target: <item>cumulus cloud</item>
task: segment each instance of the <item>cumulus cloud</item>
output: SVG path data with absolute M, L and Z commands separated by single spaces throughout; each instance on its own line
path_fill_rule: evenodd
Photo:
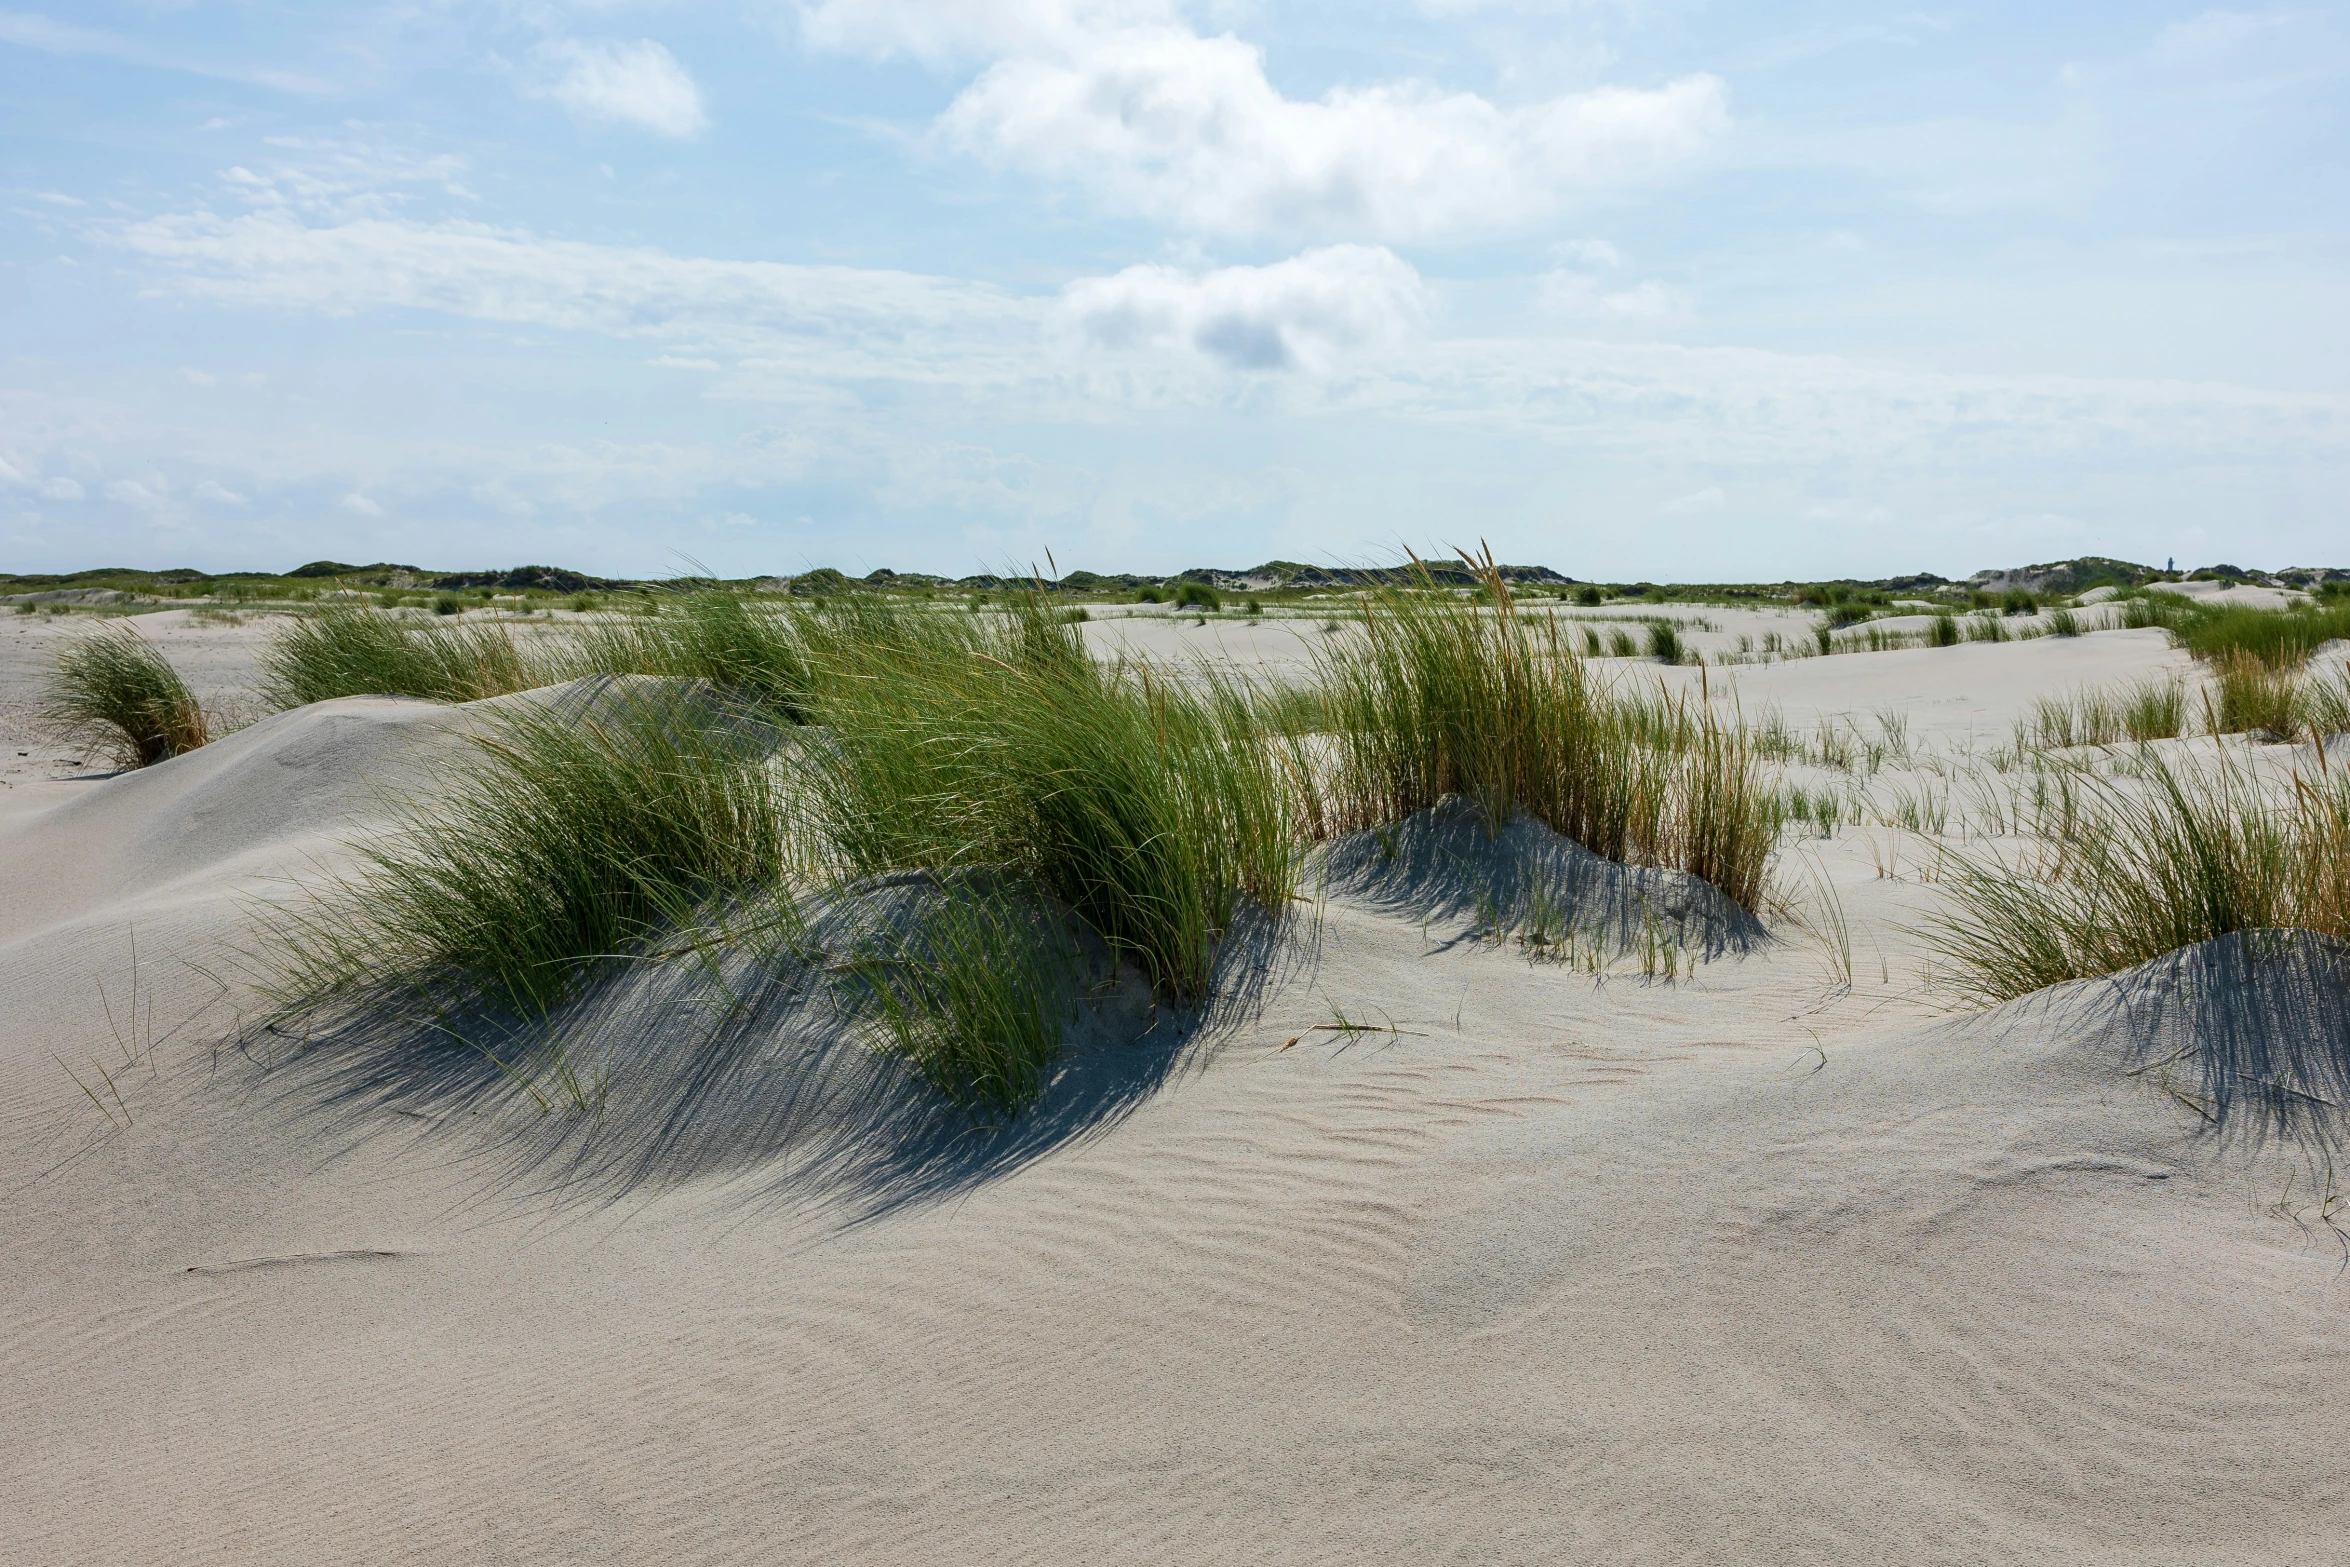
M 559 40 L 544 47 L 543 55 L 562 74 L 537 91 L 584 119 L 617 123 L 671 138 L 690 138 L 707 129 L 708 121 L 700 89 L 682 64 L 662 44 L 648 39 L 635 42 Z
M 1085 188 L 1111 205 L 1207 233 L 1343 232 L 1387 238 L 1423 238 L 1514 227 L 1555 210 L 1572 192 L 1634 177 L 1698 154 L 1728 123 L 1723 83 L 1697 74 L 1655 89 L 1608 87 L 1516 108 L 1415 82 L 1337 89 L 1314 102 L 1286 98 L 1267 79 L 1260 50 L 1232 36 L 1204 37 L 1180 27 L 1160 26 L 1089 35 L 1052 56 L 1009 57 L 991 66 L 947 109 L 940 126 L 951 142 L 1010 169 Z
M 802 35 L 811 46 L 879 57 L 908 56 L 936 66 L 988 62 L 938 121 L 944 143 L 1009 170 L 1077 187 L 1111 206 L 1201 232 L 1243 235 L 1291 232 L 1405 240 L 1516 227 L 1550 214 L 1578 191 L 1646 176 L 1699 154 L 1729 123 L 1722 81 L 1700 74 L 1652 87 L 1605 87 L 1514 107 L 1413 80 L 1338 88 L 1314 100 L 1287 97 L 1268 80 L 1262 51 L 1233 35 L 1207 36 L 1189 25 L 1173 0 L 801 0 Z
M 384 514 L 381 505 L 362 493 L 354 491 L 344 495 L 339 504 L 345 510 L 364 516 L 372 518 L 380 517 Z
M 1194 272 L 1163 265 L 1137 265 L 1109 277 L 1081 280 L 1064 291 L 1063 308 L 1087 342 L 1113 348 L 1178 347 L 1241 370 L 1325 369 L 1349 350 L 1392 343 L 1418 324 L 1426 308 L 1426 289 L 1414 268 L 1381 246 L 1339 245 L 1314 249 L 1280 263 Z
M 38 493 L 44 498 L 61 501 L 76 502 L 85 499 L 85 491 L 80 483 L 69 477 L 55 477 L 42 481 L 38 486 Z

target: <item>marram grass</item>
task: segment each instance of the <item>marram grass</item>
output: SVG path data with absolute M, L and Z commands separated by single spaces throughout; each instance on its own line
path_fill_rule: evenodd
M 1951 966 L 1959 988 L 1989 1002 L 2010 999 L 2057 983 L 2119 972 L 2189 945 L 2239 931 L 2292 928 L 2350 937 L 2350 776 L 2336 769 L 2273 787 L 2245 764 L 2226 757 L 2204 771 L 2180 770 L 2148 752 L 2136 784 L 2068 769 L 2047 774 L 2053 793 L 2038 812 L 2039 846 L 2008 856 L 1947 850 L 1943 880 L 1957 907 L 1928 927 L 1930 938 Z
M 1038 601 L 986 619 L 876 608 L 815 623 L 810 640 L 812 721 L 825 726 L 829 739 L 806 774 L 826 841 L 853 872 L 992 867 L 1024 880 L 1074 910 L 1116 950 L 1132 957 L 1161 992 L 1180 1002 L 1203 997 L 1218 944 L 1245 901 L 1278 913 L 1296 888 L 1295 815 L 1279 745 L 1270 742 L 1262 701 L 1248 688 L 1204 675 L 1194 683 L 1131 665 L 1094 663 L 1071 627 Z
M 434 808 L 410 807 L 385 841 L 365 848 L 359 869 L 280 921 L 278 990 L 289 1003 L 316 1002 L 390 979 L 422 988 L 444 987 L 523 1014 L 543 1013 L 564 999 L 594 964 L 632 954 L 661 933 L 690 926 L 713 901 L 774 886 L 786 868 L 789 816 L 777 775 L 767 762 L 767 725 L 725 706 L 621 687 L 581 717 L 528 709 L 499 715 L 479 737 L 455 784 Z
M 1074 943 L 1047 912 L 1015 893 L 952 882 L 943 884 L 939 899 L 920 908 L 908 928 L 874 931 L 860 941 L 852 966 L 868 985 L 869 1009 L 887 1049 L 922 1075 L 941 1095 L 979 1116 L 1010 1117 L 1039 1098 L 1062 1044 L 1064 1018 L 1073 1010 L 1077 965 Z
M 605 619 L 580 629 L 553 662 L 558 675 L 637 674 L 705 680 L 721 690 L 754 703 L 782 721 L 803 722 L 807 669 L 798 623 L 813 611 L 763 607 L 730 593 L 708 592 L 673 596 L 653 614 Z
M 297 619 L 276 634 L 262 655 L 262 689 L 269 706 L 282 709 L 353 695 L 403 695 L 447 702 L 464 702 L 507 694 L 550 683 L 504 624 L 411 619 L 375 609 L 336 605 Z
M 129 626 L 82 634 L 59 653 L 39 707 L 41 722 L 53 735 L 102 753 L 122 767 L 142 767 L 203 746 L 209 738 L 207 717 L 167 658 Z
M 1781 824 L 1781 808 L 1741 727 L 1720 721 L 1704 703 L 1662 693 L 1645 699 L 1620 695 L 1592 677 L 1555 618 L 1516 606 L 1498 572 L 1486 570 L 1489 611 L 1409 590 L 1384 590 L 1366 601 L 1363 635 L 1322 649 L 1316 658 L 1335 728 L 1336 767 L 1314 811 L 1327 832 L 1381 826 L 1459 793 L 1474 798 L 1495 830 L 1520 811 L 1611 860 L 1692 872 L 1751 910 L 1763 903 L 1768 860 Z

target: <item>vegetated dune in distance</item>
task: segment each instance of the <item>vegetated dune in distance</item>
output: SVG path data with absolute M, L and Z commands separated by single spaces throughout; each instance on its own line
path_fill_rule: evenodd
M 1043 1108 L 1002 1134 L 924 1121 L 852 1052 L 816 1059 L 653 976 L 578 1031 L 612 1066 L 601 1116 L 537 1103 L 472 1049 L 411 1038 L 402 1082 L 335 1070 L 347 1057 L 267 1034 L 228 954 L 251 937 L 251 900 L 332 865 L 390 794 L 429 800 L 477 712 L 361 697 L 293 711 L 136 774 L 63 783 L 0 826 L 0 1166 L 10 1265 L 0 1273 L 0 1555 L 27 1562 L 1141 1561 L 2262 1562 L 2327 1560 L 2350 1519 L 2330 1458 L 2350 1435 L 2345 1206 L 2312 1104 L 2350 1043 L 2342 960 L 2321 943 L 2248 965 L 2241 937 L 1969 1015 L 1949 1012 L 1914 934 L 1942 897 L 1921 835 L 1874 824 L 1783 849 L 1781 886 L 1813 901 L 1763 934 L 1685 888 L 1705 935 L 1657 970 L 1621 941 L 1586 968 L 1441 883 L 1439 861 L 1482 853 L 1440 813 L 1332 847 L 1284 935 L 1235 952 L 1206 1015 L 1179 1019 L 1128 990 L 1077 1042 Z M 2062 689 L 2084 655 L 2046 643 L 1816 659 L 1772 678 L 1821 703 L 1842 671 L 1932 727 L 1955 706 L 2024 710 L 2005 682 Z M 2087 639 L 2118 674 L 2169 666 L 2144 633 Z M 812 1117 L 864 1153 L 789 1161 Z M 2283 1018 L 2319 1053 L 2298 1064 L 2260 1053 Z M 1604 914 L 1638 878 L 1594 870 L 1582 883 Z M 1535 862 L 1575 862 L 1518 822 L 1503 835 Z

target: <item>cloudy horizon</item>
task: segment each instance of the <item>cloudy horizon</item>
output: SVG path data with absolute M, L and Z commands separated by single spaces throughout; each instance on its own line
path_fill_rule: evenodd
M 1972 570 L 2087 554 L 2268 567 L 2350 564 L 2340 512 L 2350 469 L 2341 108 L 2350 49 L 2344 6 L 1990 5 L 1900 14 L 1827 0 L 1726 9 L 1673 0 L 1402 0 L 1356 7 L 1257 0 L 850 0 L 278 7 L 87 3 L 0 15 L 9 340 L 0 381 L 0 569 L 287 567 L 317 557 L 463 568 L 546 561 L 606 575 L 994 569 L 1044 558 L 1096 572 L 1363 560 L 1487 539 L 1498 556 L 1601 579 L 1730 580 Z

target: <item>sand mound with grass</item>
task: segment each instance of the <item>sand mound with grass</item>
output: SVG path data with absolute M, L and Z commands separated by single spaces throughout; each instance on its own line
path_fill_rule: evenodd
M 1321 901 L 1231 943 L 1202 1013 L 1158 1013 L 1092 953 L 1092 1018 L 1042 1108 L 1000 1132 L 972 1128 L 880 1083 L 873 1057 L 822 1031 L 821 987 L 784 965 L 729 976 L 663 963 L 582 998 L 561 1038 L 608 1074 L 592 1107 L 422 1030 L 295 1040 L 252 1028 L 254 997 L 181 962 L 247 939 L 247 898 L 369 828 L 386 785 L 428 801 L 476 713 L 355 698 L 290 713 L 138 774 L 68 785 L 0 828 L 0 1165 L 10 1264 L 0 1275 L 0 1537 L 22 1562 L 1389 1561 L 2270 1563 L 2329 1559 L 2350 1517 L 2327 1457 L 2350 1435 L 2342 1213 L 2307 1101 L 2339 1099 L 2343 1055 L 2283 1042 L 2314 996 L 2340 1009 L 2342 957 L 2325 944 L 2240 937 L 1966 1017 L 1940 1012 L 1909 931 L 1939 892 L 1858 832 L 1797 847 L 1861 932 L 1842 962 L 1667 875 L 1591 865 L 1526 823 L 1490 838 L 1456 803 L 1332 848 Z M 1669 983 L 1616 956 L 1597 974 L 1482 930 L 1478 902 L 1544 884 L 1585 911 L 1680 905 L 1692 956 Z M 918 879 L 854 889 L 879 918 L 928 893 Z
M 1686 872 L 1619 864 L 1595 854 L 1521 813 L 1496 830 L 1476 802 L 1457 796 L 1388 828 L 1350 834 L 1325 847 L 1315 877 L 1327 893 L 1414 920 L 1540 927 L 1535 934 L 1563 944 L 1570 935 L 1612 954 L 1663 938 L 1711 957 L 1747 950 L 1767 937 L 1757 918 L 1708 883 Z

